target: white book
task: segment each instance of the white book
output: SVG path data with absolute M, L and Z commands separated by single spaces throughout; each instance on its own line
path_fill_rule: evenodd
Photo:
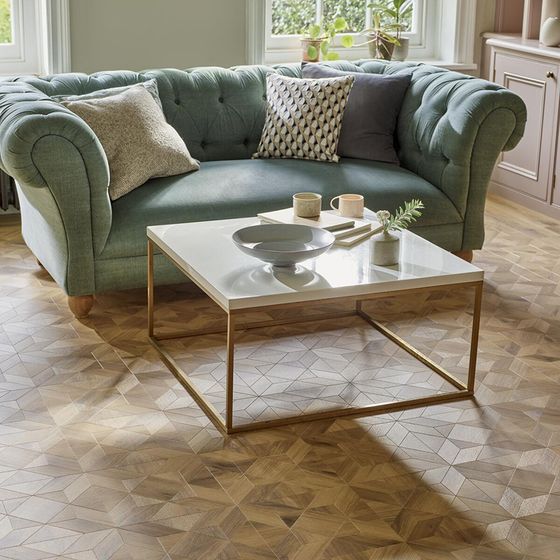
M 372 227 L 368 230 L 353 234 L 353 235 L 342 238 L 335 241 L 335 246 L 347 247 L 351 247 L 360 242 L 365 240 L 382 231 L 382 226 L 376 225 L 378 226 Z
M 318 227 L 332 232 L 343 229 L 346 230 L 354 226 L 355 220 L 351 218 L 345 218 L 329 211 L 322 211 L 320 216 L 316 218 L 303 218 L 295 216 L 292 207 L 286 209 L 270 212 L 261 213 L 256 216 L 264 222 L 305 225 L 313 227 Z
M 348 237 L 352 237 L 362 233 L 368 233 L 371 229 L 371 223 L 363 220 L 355 220 L 355 224 L 351 227 L 335 231 L 333 234 L 337 240 L 340 240 Z

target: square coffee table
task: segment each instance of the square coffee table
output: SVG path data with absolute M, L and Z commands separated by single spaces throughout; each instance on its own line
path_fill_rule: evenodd
M 323 418 L 382 413 L 466 398 L 473 396 L 483 283 L 483 271 L 409 231 L 402 232 L 400 264 L 392 267 L 372 266 L 369 261 L 369 242 L 365 241 L 351 248 L 334 247 L 319 258 L 298 265 L 303 273 L 282 272 L 243 253 L 233 244 L 232 235 L 238 229 L 260 223 L 256 217 L 148 227 L 148 296 L 149 338 L 163 361 L 214 424 L 226 434 Z M 297 323 L 357 315 L 453 386 L 455 390 L 412 399 L 374 404 L 357 408 L 341 408 L 237 425 L 233 423 L 234 397 L 234 362 L 236 335 L 239 331 L 283 324 Z M 389 330 L 364 311 L 361 302 L 417 292 L 429 292 L 451 286 L 474 289 L 475 295 L 467 383 L 463 382 Z M 154 278 L 153 265 L 155 248 L 162 253 L 224 311 L 227 317 L 227 328 L 199 330 L 156 336 L 154 325 Z M 158 342 L 165 339 L 227 333 L 225 419 L 198 389 L 167 350 Z M 286 308 L 296 309 L 296 314 L 290 318 L 249 323 L 240 323 L 242 315 L 257 311 L 268 312 Z M 297 308 L 344 302 L 352 303 L 351 312 L 297 316 Z M 374 220 L 371 213 L 365 217 Z

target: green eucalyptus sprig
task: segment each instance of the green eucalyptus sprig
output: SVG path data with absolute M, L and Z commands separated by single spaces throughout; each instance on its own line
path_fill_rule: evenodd
M 413 199 L 410 201 L 404 203 L 404 208 L 400 206 L 393 216 L 388 210 L 381 210 L 376 213 L 377 218 L 383 228 L 383 232 L 386 233 L 393 230 L 400 230 L 407 229 L 411 223 L 415 222 L 422 213 L 419 211 L 424 208 L 423 202 L 417 199 Z

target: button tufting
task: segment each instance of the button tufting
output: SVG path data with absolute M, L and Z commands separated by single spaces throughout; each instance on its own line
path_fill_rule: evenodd
M 174 100 L 175 104 L 178 105 L 182 102 L 179 101 L 181 100 L 177 98 L 177 99 Z
M 218 99 L 219 102 L 222 103 L 224 102 L 224 98 L 220 96 Z
M 249 139 L 245 138 L 247 139 L 244 139 L 243 144 L 246 146 L 248 146 L 249 142 Z
M 206 141 L 201 141 L 200 145 L 202 149 L 203 148 L 204 149 L 205 148 L 207 144 Z

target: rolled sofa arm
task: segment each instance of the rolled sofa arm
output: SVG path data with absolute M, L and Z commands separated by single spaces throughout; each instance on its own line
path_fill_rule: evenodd
M 487 81 L 425 65 L 410 67 L 395 65 L 388 68 L 392 72 L 409 71 L 412 75 L 411 85 L 405 97 L 398 124 L 399 157 L 403 166 L 424 178 L 442 190 L 453 203 L 464 220 L 463 250 L 481 249 L 484 239 L 484 210 L 488 184 L 496 161 L 502 151 L 513 149 L 523 136 L 527 116 L 525 104 L 517 95 L 506 89 Z
M 22 212 L 22 231 L 27 244 L 58 283 L 65 288 L 69 295 L 85 295 L 95 293 L 94 268 L 94 255 L 101 251 L 106 241 L 111 223 L 111 207 L 108 195 L 109 171 L 106 156 L 95 134 L 81 119 L 28 84 L 15 82 L 0 83 L 0 163 L 2 168 L 17 181 L 20 193 Z

